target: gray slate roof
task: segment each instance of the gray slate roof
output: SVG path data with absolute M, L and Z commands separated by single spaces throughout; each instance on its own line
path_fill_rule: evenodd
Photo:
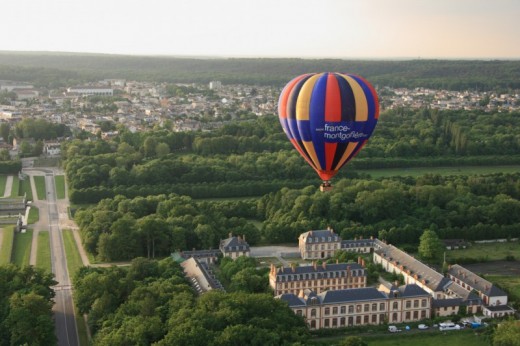
M 224 252 L 244 251 L 248 251 L 250 250 L 249 245 L 244 239 L 234 236 L 228 238 L 220 241 L 220 249 Z
M 471 286 L 485 295 L 490 297 L 503 296 L 508 295 L 502 290 L 483 278 L 463 267 L 456 264 L 449 267 L 448 274 Z
M 329 230 L 314 230 L 303 233 L 299 236 L 305 238 L 305 242 L 308 243 L 329 243 L 341 241 L 341 237 L 340 237 L 331 229 Z M 331 238 L 329 241 L 329 237 Z

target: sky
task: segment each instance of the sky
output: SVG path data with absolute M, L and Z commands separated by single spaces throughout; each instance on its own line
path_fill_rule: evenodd
M 207 57 L 278 57 L 364 59 L 413 58 L 482 59 L 520 59 L 520 0 L 16 0 L 2 3 L 0 21 L 0 51 L 50 51 L 145 55 L 197 56 Z

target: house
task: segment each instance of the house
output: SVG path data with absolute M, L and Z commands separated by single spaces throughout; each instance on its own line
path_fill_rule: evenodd
M 324 262 L 320 265 L 315 262 L 310 266 L 300 266 L 284 267 L 276 268 L 272 263 L 269 278 L 269 283 L 274 292 L 274 296 L 282 294 L 289 293 L 297 294 L 302 290 L 308 289 L 318 293 L 330 290 L 334 290 L 366 287 L 367 277 L 366 270 L 362 267 L 361 263 L 344 263 L 328 264 Z
M 299 236 L 299 249 L 302 259 L 325 259 L 333 256 L 335 252 L 341 248 L 341 238 L 335 233 L 333 229 L 330 228 L 326 230 L 314 230 L 303 233 Z
M 448 250 L 465 249 L 467 246 L 468 248 L 468 244 L 465 240 L 461 239 L 444 239 L 443 242 L 444 244 L 446 249 Z
M 60 155 L 61 151 L 61 144 L 56 142 L 47 142 L 44 144 L 43 153 L 46 155 L 51 156 L 55 156 Z
M 233 260 L 241 256 L 245 256 L 250 257 L 250 249 L 249 245 L 246 241 L 244 235 L 243 237 L 239 236 L 234 236 L 230 233 L 228 238 L 220 241 L 219 248 L 222 253 L 224 257 L 231 257 Z
M 303 290 L 297 295 L 290 293 L 282 294 L 276 297 L 286 302 L 296 314 L 304 317 L 310 329 L 335 328 L 362 325 L 409 322 L 416 321 L 430 317 L 431 296 L 417 285 L 407 285 L 396 288 L 389 294 L 372 287 L 327 291 L 318 294 L 309 290 Z

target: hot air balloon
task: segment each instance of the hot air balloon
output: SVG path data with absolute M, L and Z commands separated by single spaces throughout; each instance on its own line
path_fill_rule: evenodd
M 305 74 L 295 78 L 286 85 L 279 98 L 278 111 L 280 121 L 284 131 L 293 145 L 303 157 L 314 169 L 323 181 L 320 188 L 322 191 L 331 189 L 330 179 L 360 151 L 374 131 L 379 115 L 379 107 L 378 98 L 374 88 L 364 79 L 358 75 L 325 72 Z

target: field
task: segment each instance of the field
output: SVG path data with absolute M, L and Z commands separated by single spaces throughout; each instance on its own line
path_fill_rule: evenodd
M 520 242 L 515 242 L 495 243 L 477 244 L 473 243 L 468 248 L 464 249 L 446 251 L 446 258 L 449 263 L 455 263 L 457 258 L 471 258 L 483 262 L 497 260 L 504 260 L 508 256 L 514 256 L 516 260 L 520 260 Z
M 31 206 L 28 217 L 27 224 L 32 224 L 36 223 L 39 219 L 39 210 L 37 207 L 33 206 Z
M 60 199 L 64 199 L 65 197 L 65 177 L 62 175 L 58 175 L 56 176 L 55 177 L 55 182 L 57 198 Z
M 17 175 L 14 175 L 13 178 L 13 182 L 10 198 L 15 198 L 19 196 L 20 194 L 20 181 Z
M 5 175 L 0 175 L 0 197 L 3 197 L 5 191 L 6 185 L 7 176 Z
M 36 261 L 36 266 L 44 269 L 48 272 L 51 272 L 51 258 L 50 247 L 49 232 L 45 231 L 40 231 L 38 234 L 37 256 Z
M 520 166 L 463 166 L 459 167 L 424 167 L 402 168 L 375 169 L 361 170 L 355 170 L 356 173 L 364 173 L 368 174 L 373 178 L 377 178 L 395 176 L 407 176 L 418 177 L 427 174 L 452 175 L 467 175 L 480 174 L 503 173 L 515 173 L 520 172 Z
M 0 249 L 0 265 L 10 263 L 11 259 L 13 245 L 14 237 L 14 226 L 9 226 L 3 228 L 0 232 L 2 232 L 1 239 L 2 239 Z
M 507 291 L 509 294 L 509 300 L 512 301 L 520 302 L 520 276 L 500 275 L 486 275 L 486 279 L 496 284 Z
M 44 176 L 34 176 L 34 180 L 36 188 L 37 196 L 39 200 L 45 200 L 46 198 L 45 178 Z
M 16 264 L 21 267 L 30 265 L 29 264 L 31 250 L 32 238 L 33 230 L 28 230 L 24 233 L 15 233 L 14 237 L 14 241 L 12 258 L 12 262 Z
M 369 346 L 375 345 L 380 346 L 401 346 L 416 345 L 427 346 L 450 345 L 465 346 L 463 345 L 478 346 L 490 345 L 482 336 L 477 336 L 470 330 L 466 331 L 457 331 L 441 333 L 439 332 L 431 332 L 412 334 L 404 334 L 370 338 L 363 338 Z
M 65 248 L 66 256 L 67 260 L 67 264 L 69 275 L 72 278 L 78 269 L 82 267 L 83 265 L 73 234 L 71 230 L 65 229 L 62 234 L 63 234 L 63 240 Z
M 20 195 L 23 196 L 24 194 L 27 196 L 27 200 L 31 201 L 33 200 L 33 196 L 31 186 L 31 181 L 29 177 L 27 177 L 27 178 L 19 182 Z

